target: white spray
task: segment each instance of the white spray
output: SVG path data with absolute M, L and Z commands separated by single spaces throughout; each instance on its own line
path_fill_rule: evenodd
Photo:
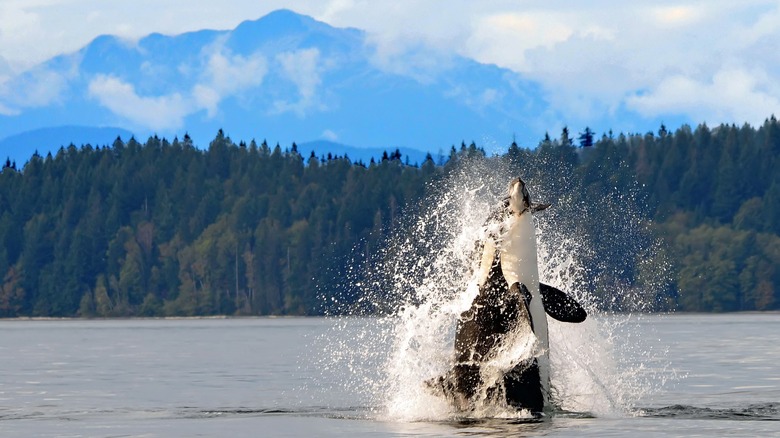
M 483 225 L 487 214 L 505 194 L 507 182 L 518 176 L 488 160 L 476 160 L 433 187 L 421 210 L 402 227 L 384 250 L 384 259 L 378 269 L 383 275 L 368 275 L 366 294 L 369 300 L 395 303 L 396 311 L 375 321 L 370 329 L 353 336 L 349 349 L 342 349 L 335 358 L 338 367 L 351 370 L 343 385 L 366 396 L 375 414 L 386 420 L 440 420 L 463 416 L 448 401 L 433 394 L 424 382 L 447 372 L 453 365 L 453 341 L 457 319 L 471 304 L 479 289 L 473 274 L 480 265 L 474 256 L 475 242 L 484 236 Z M 559 216 L 543 212 L 535 221 L 540 280 L 573 294 L 588 309 L 589 317 L 583 324 L 566 324 L 547 318 L 549 345 L 541 346 L 549 355 L 552 402 L 564 410 L 598 415 L 623 415 L 636 399 L 652 389 L 652 376 L 639 377 L 643 370 L 622 364 L 617 360 L 625 318 L 600 316 L 591 298 L 583 292 L 585 282 L 590 281 L 587 268 L 581 265 L 581 256 L 589 252 L 588 242 L 569 227 L 560 226 Z M 526 357 L 537 354 L 529 343 L 517 342 L 507 346 L 485 367 L 498 374 L 506 371 Z M 483 405 L 468 415 L 475 417 L 526 417 L 526 413 L 502 406 Z M 544 189 L 529 178 L 526 182 L 536 201 L 553 202 L 550 213 L 567 201 L 545 198 Z M 379 364 L 376 372 L 361 373 L 361 363 Z M 376 293 L 380 282 L 390 282 L 381 289 L 390 288 L 390 297 Z

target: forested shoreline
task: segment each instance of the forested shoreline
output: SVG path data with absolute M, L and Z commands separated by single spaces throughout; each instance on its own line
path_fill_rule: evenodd
M 330 291 L 346 301 L 358 301 L 360 290 L 346 290 L 339 273 L 354 262 L 356 247 L 363 254 L 375 251 L 399 222 L 399 218 L 425 196 L 427 188 L 466 160 L 508 160 L 520 167 L 529 162 L 542 163 L 552 171 L 567 169 L 579 196 L 600 199 L 625 190 L 655 237 L 663 242 L 643 265 L 669 266 L 669 282 L 653 292 L 651 310 L 713 311 L 780 310 L 780 169 L 780 125 L 773 116 L 760 126 L 681 127 L 673 132 L 662 127 L 655 133 L 595 136 L 588 128 L 576 138 L 565 129 L 557 139 L 545 138 L 533 149 L 509 145 L 506 154 L 489 158 L 477 144 L 454 146 L 446 157 L 429 158 L 423 163 L 409 163 L 393 152 L 370 163 L 355 163 L 345 156 L 301 157 L 293 143 L 290 148 L 232 141 L 220 131 L 206 150 L 195 147 L 188 137 L 169 141 L 152 136 L 144 144 L 132 139 L 101 147 L 72 145 L 44 158 L 36 154 L 21 169 L 9 162 L 0 175 L 0 317 L 38 316 L 85 317 L 246 315 L 315 315 L 324 313 L 323 300 Z M 605 270 L 600 277 L 641 290 L 644 282 L 642 269 Z M 597 284 L 592 291 L 601 303 L 615 303 L 607 295 L 620 292 Z M 603 265 L 620 264 L 620 255 L 604 254 Z

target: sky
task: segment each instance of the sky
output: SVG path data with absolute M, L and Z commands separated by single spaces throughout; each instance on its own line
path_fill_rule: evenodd
M 232 29 L 242 21 L 256 19 L 278 8 L 290 9 L 338 27 L 354 27 L 366 31 L 377 52 L 376 57 L 389 69 L 410 70 L 424 68 L 430 58 L 413 56 L 421 49 L 457 54 L 516 71 L 543 85 L 548 101 L 559 110 L 585 120 L 591 115 L 630 110 L 649 118 L 670 114 L 710 123 L 760 124 L 771 114 L 780 115 L 780 0 L 632 1 L 613 0 L 573 1 L 368 0 L 223 0 L 219 2 L 194 2 L 190 0 L 0 0 L 0 87 L 12 77 L 53 56 L 78 50 L 100 34 L 114 34 L 133 40 L 153 32 L 173 35 L 199 29 Z

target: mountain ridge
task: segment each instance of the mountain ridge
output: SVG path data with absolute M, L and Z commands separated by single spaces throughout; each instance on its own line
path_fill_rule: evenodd
M 21 167 L 36 153 L 44 157 L 49 153 L 55 154 L 60 147 L 67 147 L 71 144 L 80 147 L 88 144 L 94 147 L 111 145 L 118 136 L 125 141 L 134 136 L 132 132 L 116 127 L 59 126 L 40 128 L 9 136 L 0 140 L 0 157 L 3 161 L 7 159 Z
M 100 35 L 77 51 L 53 58 L 8 81 L 0 90 L 0 139 L 36 129 L 60 126 L 117 126 L 144 138 L 155 134 L 169 138 L 188 132 L 196 145 L 204 148 L 220 128 L 238 140 L 265 138 L 272 143 L 288 144 L 324 140 L 370 148 L 405 148 L 434 152 L 464 142 L 476 141 L 490 152 L 503 151 L 514 137 L 524 146 L 535 146 L 547 130 L 560 128 L 564 117 L 549 106 L 543 86 L 515 72 L 450 53 L 433 52 L 421 47 L 408 54 L 386 54 L 362 30 L 352 28 L 338 28 L 290 10 L 278 10 L 256 20 L 246 20 L 229 30 L 198 30 L 175 35 L 152 33 L 132 42 L 113 35 Z
M 117 137 L 125 143 L 131 138 L 141 141 L 146 141 L 130 131 L 115 127 L 59 126 L 36 129 L 13 135 L 0 140 L 0 159 L 12 162 L 22 168 L 36 152 L 39 156 L 54 155 L 61 149 L 73 145 L 80 148 L 88 145 L 92 147 L 105 147 L 112 146 Z M 354 146 L 326 140 L 314 140 L 298 143 L 294 142 L 304 160 L 308 160 L 312 153 L 319 159 L 329 156 L 338 157 L 346 156 L 353 162 L 362 162 L 367 165 L 371 160 L 380 161 L 384 153 L 391 153 L 398 149 L 404 162 L 408 160 L 409 164 L 422 164 L 429 152 L 405 147 L 391 148 Z M 290 149 L 292 144 L 279 145 L 283 149 Z M 431 156 L 438 160 L 438 155 L 431 153 Z M 27 153 L 32 146 L 32 151 Z

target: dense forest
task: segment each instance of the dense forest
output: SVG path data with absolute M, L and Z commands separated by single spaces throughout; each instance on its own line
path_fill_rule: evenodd
M 780 162 L 780 124 L 773 116 L 760 127 L 724 125 L 715 128 L 683 126 L 672 133 L 662 126 L 657 133 L 595 136 L 588 128 L 576 138 L 565 129 L 557 139 L 545 138 L 531 150 L 512 143 L 504 155 L 489 157 L 474 143 L 451 148 L 448 155 L 410 164 L 395 151 L 369 163 L 353 162 L 347 156 L 300 156 L 294 143 L 290 148 L 232 141 L 220 131 L 206 149 L 196 148 L 188 137 L 170 142 L 153 136 L 143 144 L 133 139 L 99 147 L 72 145 L 44 158 L 36 154 L 21 168 L 7 161 L 0 178 L 0 317 L 29 316 L 154 316 L 319 314 L 325 311 L 322 296 L 332 292 L 349 301 L 359 300 L 360 289 L 346 291 L 342 273 L 354 264 L 355 248 L 376 249 L 425 195 L 430 186 L 470 160 L 495 160 L 543 174 L 548 169 L 568 176 L 557 190 L 602 203 L 625 192 L 652 236 L 662 242 L 652 253 L 627 255 L 594 241 L 601 271 L 591 292 L 604 309 L 621 310 L 621 300 L 611 296 L 649 287 L 648 271 L 668 271 L 666 283 L 653 285 L 650 310 L 723 311 L 780 309 Z M 616 226 L 613 216 L 589 218 L 596 225 Z

